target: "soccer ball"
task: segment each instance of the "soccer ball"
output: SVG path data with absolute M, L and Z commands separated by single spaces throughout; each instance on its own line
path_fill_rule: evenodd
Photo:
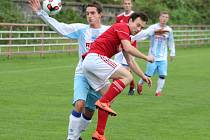
M 55 15 L 56 14 L 61 10 L 62 6 L 61 0 L 44 0 L 43 3 L 43 10 L 49 14 L 50 15 Z

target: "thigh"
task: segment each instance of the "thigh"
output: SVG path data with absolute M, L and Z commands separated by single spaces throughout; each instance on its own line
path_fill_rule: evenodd
M 76 101 L 81 100 L 87 101 L 86 100 L 87 96 L 90 89 L 90 87 L 87 80 L 84 75 L 75 75 L 74 80 L 74 90 L 73 105 Z
M 157 68 L 157 66 L 156 62 L 151 63 L 149 62 L 148 61 L 146 68 L 146 75 L 151 76 L 153 76 L 154 75 Z
M 159 61 L 158 64 L 158 73 L 159 75 L 163 75 L 166 76 L 167 74 L 167 61 Z

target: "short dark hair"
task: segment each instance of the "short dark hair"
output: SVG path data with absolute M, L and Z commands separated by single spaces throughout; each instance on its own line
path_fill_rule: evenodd
M 169 12 L 167 11 L 160 11 L 160 17 L 162 14 L 166 14 L 169 15 Z
M 148 22 L 148 16 L 143 12 L 135 12 L 131 14 L 130 19 L 132 19 L 132 21 L 136 20 L 139 16 L 140 17 L 142 21 Z
M 99 2 L 95 1 L 94 1 L 90 3 L 86 6 L 86 8 L 89 7 L 94 7 L 98 10 L 97 11 L 99 14 L 103 12 L 103 7 L 102 6 Z
M 125 0 L 120 1 L 123 3 L 124 3 Z M 131 0 L 131 2 L 135 2 L 135 0 Z

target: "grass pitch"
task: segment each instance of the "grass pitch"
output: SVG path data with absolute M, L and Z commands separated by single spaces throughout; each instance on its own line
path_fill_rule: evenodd
M 108 140 L 209 140 L 210 136 L 210 53 L 210 47 L 194 48 L 177 48 L 177 55 L 174 62 L 169 64 L 168 76 L 166 80 L 166 83 L 162 97 L 154 97 L 156 85 L 157 76 L 153 77 L 153 87 L 149 89 L 145 84 L 144 87 L 143 96 L 127 96 L 127 89 L 119 96 L 111 108 L 117 111 L 118 116 L 109 118 L 106 131 L 106 136 Z M 9 60 L 1 55 L 0 60 L 0 140 L 65 140 L 67 132 L 69 114 L 72 109 L 71 103 L 73 94 L 73 81 L 74 71 L 78 60 L 77 53 L 70 54 L 48 55 L 43 58 L 36 56 L 16 56 Z M 90 140 L 91 134 L 95 130 L 97 119 L 96 113 L 87 131 L 82 135 L 84 140 Z M 145 70 L 145 62 L 138 61 L 141 67 Z M 139 79 L 135 77 L 136 81 Z M 145 53 L 148 51 L 145 49 Z

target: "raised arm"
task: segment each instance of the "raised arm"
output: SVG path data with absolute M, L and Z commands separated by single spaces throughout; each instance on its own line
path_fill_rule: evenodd
M 53 30 L 62 35 L 70 38 L 77 39 L 77 36 L 74 34 L 73 36 L 72 33 L 75 33 L 77 30 L 87 25 L 78 23 L 71 24 L 67 24 L 59 22 L 55 19 L 49 16 L 45 11 L 41 10 L 41 8 L 40 1 L 38 0 L 29 0 L 29 5 L 32 9 L 44 22 L 50 26 Z

